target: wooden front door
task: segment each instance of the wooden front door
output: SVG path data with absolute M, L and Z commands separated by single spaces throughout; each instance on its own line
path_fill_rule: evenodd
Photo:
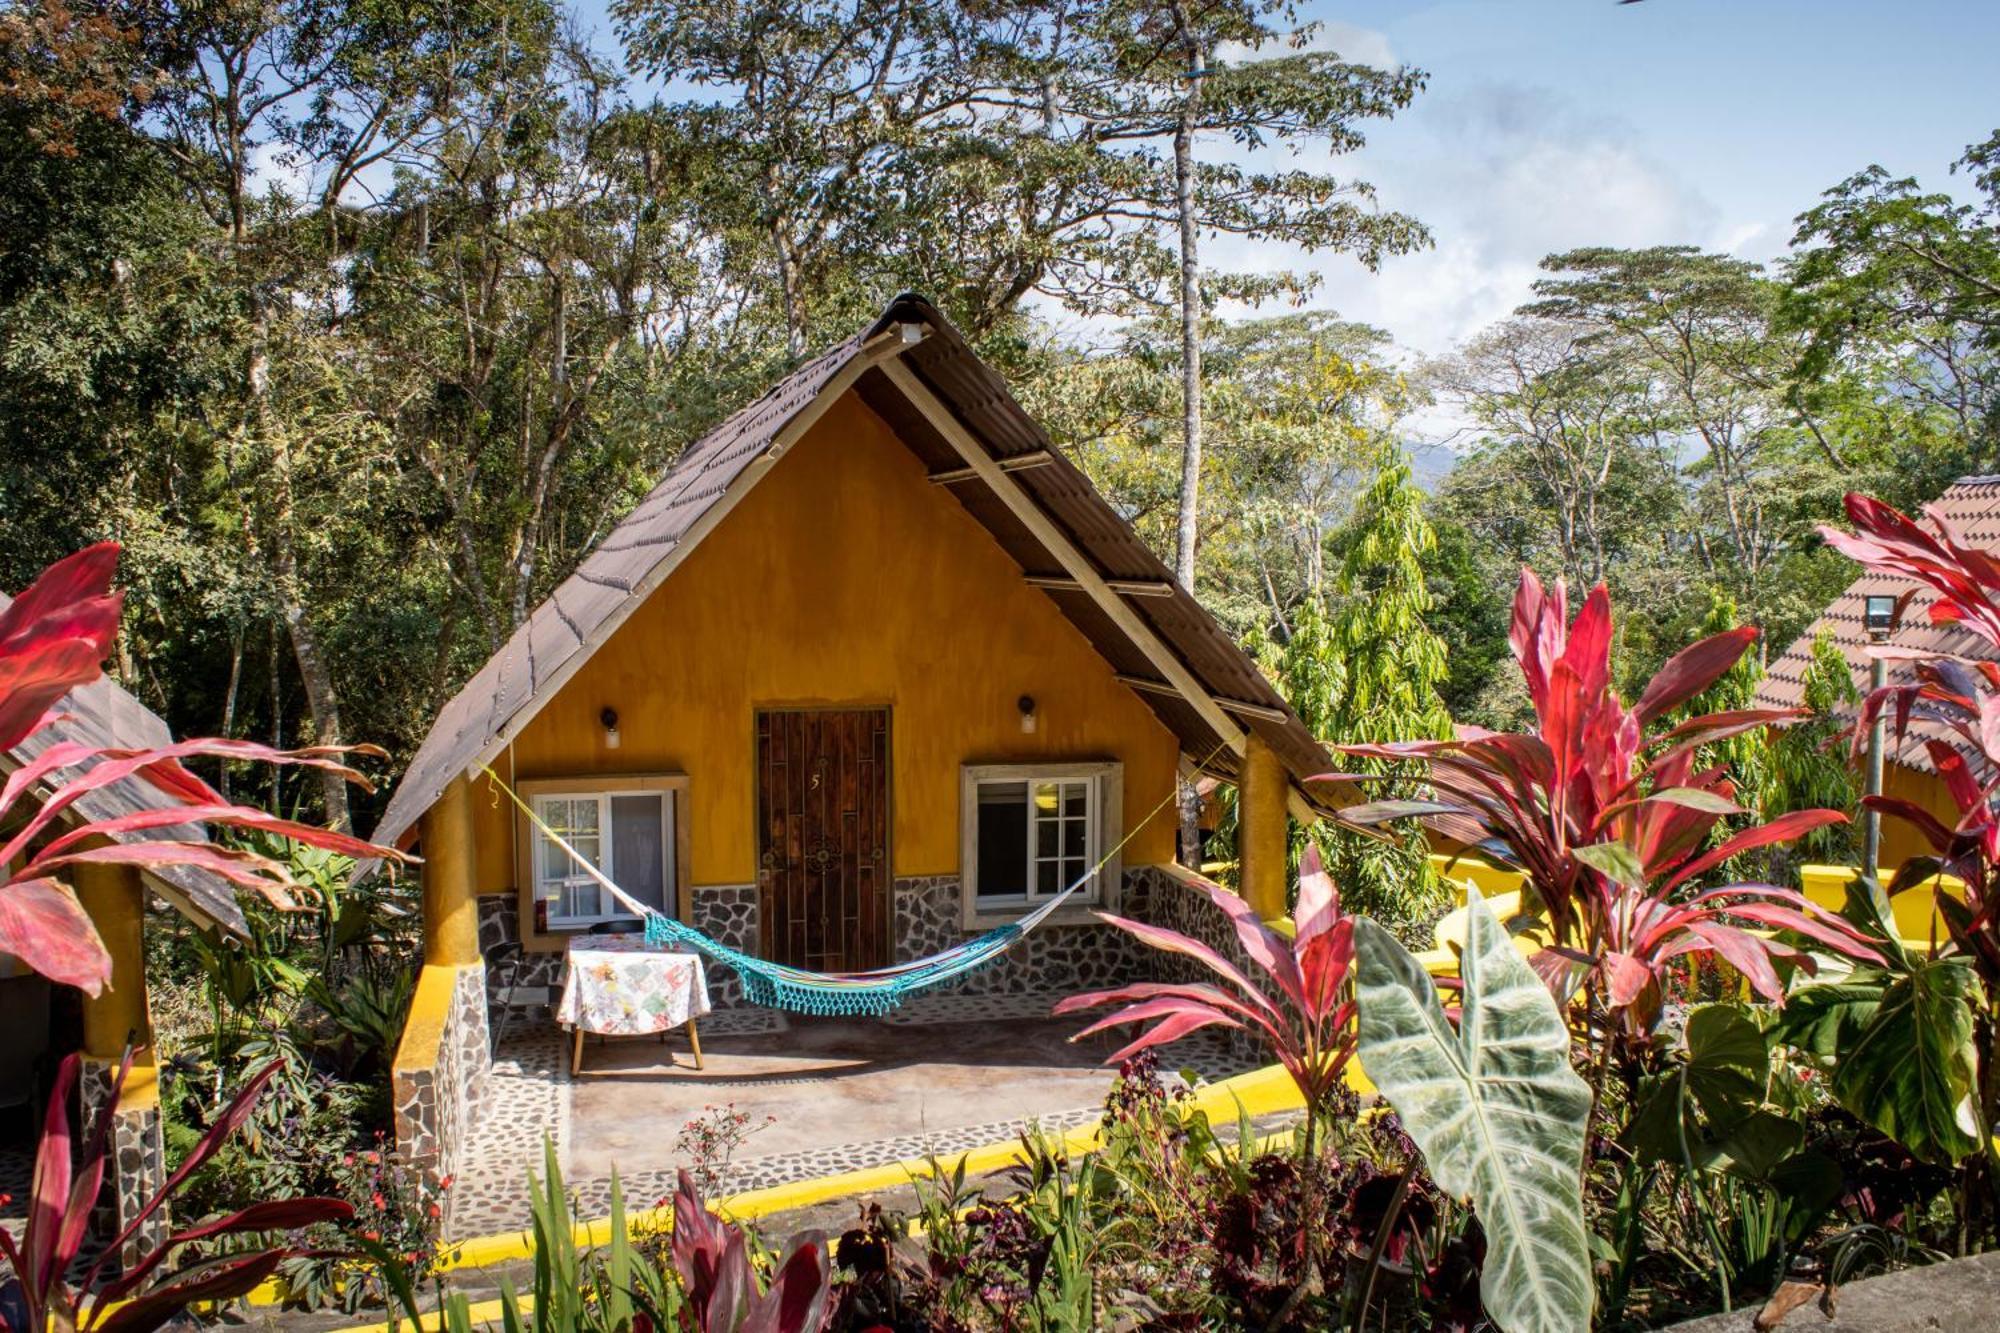
M 759 899 L 763 957 L 817 972 L 859 971 L 882 966 L 889 960 L 890 908 L 888 714 L 886 709 L 759 711 L 756 724 L 759 840 Z

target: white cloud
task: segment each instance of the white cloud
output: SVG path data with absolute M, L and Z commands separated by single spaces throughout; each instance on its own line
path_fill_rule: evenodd
M 1332 53 L 1351 63 L 1364 64 L 1392 70 L 1400 65 L 1386 34 L 1378 30 L 1336 20 L 1318 22 L 1303 44 L 1297 47 L 1268 45 L 1258 50 L 1241 43 L 1224 43 L 1216 49 L 1216 57 L 1220 62 L 1233 63 L 1255 58 L 1283 54 L 1297 50 Z

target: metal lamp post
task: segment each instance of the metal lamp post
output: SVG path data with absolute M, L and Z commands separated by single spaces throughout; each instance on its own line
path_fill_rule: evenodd
M 1885 644 L 1894 633 L 1898 598 L 1892 594 L 1868 594 L 1865 598 L 1864 622 L 1870 643 L 1877 645 Z M 1884 718 L 1878 709 L 1870 729 L 1864 789 L 1866 796 L 1880 795 L 1883 787 L 1885 727 Z M 1879 871 L 1880 813 L 1864 805 L 1862 816 L 1863 848 L 1862 871 L 1873 879 Z M 1870 659 L 1870 696 L 1885 686 L 1887 665 L 1878 654 Z

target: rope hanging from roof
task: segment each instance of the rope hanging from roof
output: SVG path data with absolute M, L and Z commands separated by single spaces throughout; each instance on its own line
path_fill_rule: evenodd
M 633 897 L 567 843 L 489 766 L 480 766 L 489 779 L 552 844 L 562 849 L 585 874 L 643 922 L 648 947 L 684 949 L 731 968 L 740 978 L 746 998 L 753 1004 L 799 1013 L 829 1016 L 880 1016 L 898 1008 L 907 996 L 948 984 L 998 959 L 1080 890 L 1155 816 L 1176 798 L 1171 792 L 1091 868 L 1052 898 L 1023 917 L 924 958 L 884 968 L 852 973 L 818 973 L 762 959 L 731 947 Z

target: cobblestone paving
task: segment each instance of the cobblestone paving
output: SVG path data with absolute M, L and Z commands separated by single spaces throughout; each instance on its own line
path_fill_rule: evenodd
M 545 1021 L 532 1027 L 519 1022 L 496 1054 L 484 1105 L 468 1139 L 453 1187 L 448 1236 L 460 1238 L 504 1232 L 528 1225 L 527 1171 L 542 1172 L 542 1137 L 552 1135 L 562 1162 L 567 1166 L 573 1089 L 568 1070 L 569 1037 Z M 1024 1126 L 1018 1118 L 793 1152 L 742 1157 L 731 1163 L 725 1188 L 730 1192 L 772 1186 L 920 1157 L 930 1153 L 947 1154 L 1014 1137 Z M 1045 1018 L 1056 997 L 1036 994 L 970 995 L 947 993 L 917 998 L 881 1021 L 901 1028 Z M 1250 1068 L 1225 1037 L 1203 1031 L 1162 1051 L 1163 1070 L 1190 1071 L 1210 1081 Z M 704 1035 L 735 1036 L 785 1031 L 788 1019 L 767 1008 L 718 1011 L 700 1022 Z M 670 1168 L 623 1175 L 625 1197 L 632 1207 L 649 1206 L 672 1193 L 676 1173 Z M 567 1179 L 583 1217 L 601 1216 L 608 1211 L 609 1179 Z M 1094 1120 L 1102 1110 L 1094 1105 L 1036 1117 L 1045 1130 L 1062 1131 Z M 768 1087 L 775 1081 L 764 1075 L 757 1082 Z

